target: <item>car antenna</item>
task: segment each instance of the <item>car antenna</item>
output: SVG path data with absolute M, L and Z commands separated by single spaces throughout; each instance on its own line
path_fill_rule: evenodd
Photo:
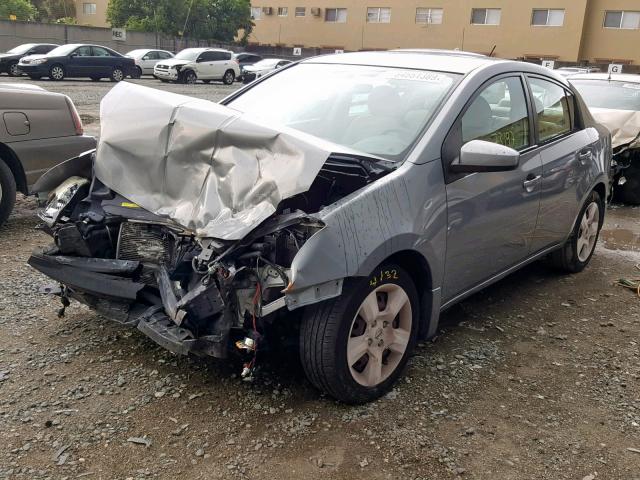
M 494 53 L 497 46 L 498 45 L 494 45 L 488 56 L 491 57 L 492 57 Z

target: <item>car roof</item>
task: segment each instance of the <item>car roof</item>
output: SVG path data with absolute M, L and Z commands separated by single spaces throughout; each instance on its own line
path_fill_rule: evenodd
M 640 75 L 632 74 L 626 74 L 622 73 L 620 74 L 596 73 L 585 73 L 571 76 L 570 79 L 571 81 L 578 80 L 608 80 L 621 82 L 636 83 L 640 83 Z
M 487 58 L 487 56 L 483 54 L 478 53 L 459 50 L 441 49 L 421 49 L 416 48 L 412 49 L 395 49 L 390 51 L 394 52 L 398 52 L 419 53 L 423 54 L 446 55 L 458 55 L 474 57 L 483 57 Z
M 448 53 L 428 51 L 400 50 L 380 51 L 357 52 L 319 56 L 302 61 L 302 63 L 323 63 L 380 66 L 415 69 L 426 69 L 453 73 L 466 74 L 478 68 L 501 62 L 507 63 L 508 61 L 485 56 L 469 55 L 455 51 Z
M 208 51 L 218 51 L 228 53 L 226 52 L 232 53 L 234 53 L 230 51 L 225 49 L 208 47 L 189 47 L 182 50 L 189 50 Z

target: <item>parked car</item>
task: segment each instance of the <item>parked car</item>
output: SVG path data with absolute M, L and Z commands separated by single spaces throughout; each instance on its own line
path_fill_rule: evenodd
M 581 94 L 595 119 L 609 129 L 612 135 L 613 157 L 613 172 L 612 177 L 614 198 L 623 202 L 635 205 L 640 205 L 640 76 L 631 74 L 610 74 L 600 73 L 576 75 L 570 78 L 570 82 Z
M 18 64 L 21 58 L 28 55 L 41 54 L 45 54 L 59 46 L 54 44 L 43 44 L 29 43 L 17 46 L 6 52 L 0 54 L 0 73 L 7 73 L 11 76 L 19 76 L 23 73 L 19 70 Z
M 279 68 L 292 63 L 291 61 L 280 59 L 264 59 L 255 64 L 244 67 L 242 74 L 243 83 L 247 84 Z
M 235 79 L 242 82 L 242 71 L 245 66 L 252 65 L 262 60 L 262 56 L 253 53 L 243 52 L 234 54 L 235 59 L 237 60 L 240 68 L 240 75 Z
M 189 48 L 181 51 L 174 58 L 157 63 L 154 69 L 154 76 L 162 81 L 170 81 L 190 84 L 194 84 L 199 80 L 209 83 L 214 80 L 221 80 L 224 84 L 231 85 L 240 73 L 240 68 L 231 51 L 209 48 Z
M 0 158 L 0 226 L 4 223 L 13 209 L 17 191 L 26 195 L 32 193 L 32 187 L 44 172 L 65 160 L 95 147 L 96 143 L 94 138 L 83 134 L 82 122 L 71 100 L 65 95 L 49 92 L 35 85 L 22 84 L 0 84 Z
M 174 57 L 173 53 L 164 50 L 152 49 L 136 49 L 125 54 L 125 56 L 133 58 L 136 66 L 133 75 L 134 78 L 139 78 L 143 75 L 153 75 L 155 65 L 160 61 L 170 59 Z
M 44 253 L 34 253 L 28 262 L 63 287 L 60 296 L 79 300 L 111 318 L 138 329 L 171 351 L 224 358 L 234 352 L 247 358 L 243 374 L 249 376 L 274 337 L 273 325 L 289 332 L 299 331 L 301 361 L 311 383 L 336 398 L 352 404 L 372 400 L 390 389 L 401 373 L 417 340 L 436 334 L 440 312 L 534 260 L 543 259 L 564 272 L 579 272 L 589 264 L 603 222 L 611 152 L 609 131 L 595 122 L 575 90 L 565 79 L 542 66 L 483 57 L 395 52 L 360 52 L 307 59 L 262 78 L 217 104 L 126 83 L 115 86 L 103 100 L 100 144 L 95 156 L 85 155 L 83 169 L 94 176 L 66 170 L 70 179 L 58 186 L 52 181 L 41 188 L 54 190 L 41 216 L 57 243 Z
M 579 74 L 590 73 L 600 72 L 600 69 L 597 67 L 561 67 L 557 69 L 556 68 L 556 72 L 563 76 L 567 77 Z
M 67 44 L 54 49 L 45 55 L 34 55 L 23 57 L 19 63 L 19 68 L 33 79 L 39 79 L 43 77 L 48 77 L 52 80 L 59 81 L 67 77 L 73 77 L 78 78 L 87 77 L 96 82 L 105 77 L 117 83 L 133 73 L 135 65 L 134 60 L 104 46 L 85 44 Z

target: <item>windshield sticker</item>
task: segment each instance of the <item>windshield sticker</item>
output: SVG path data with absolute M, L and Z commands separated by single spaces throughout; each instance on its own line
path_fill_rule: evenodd
M 396 80 L 407 80 L 441 84 L 449 84 L 453 81 L 449 76 L 436 72 L 413 70 L 389 70 L 383 76 L 384 78 Z

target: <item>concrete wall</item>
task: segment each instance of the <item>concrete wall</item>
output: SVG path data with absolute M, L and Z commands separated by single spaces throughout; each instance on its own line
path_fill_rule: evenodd
M 614 32 L 601 28 L 605 9 L 621 9 L 640 10 L 640 0 L 409 0 L 395 1 L 343 0 L 339 3 L 316 0 L 252 0 L 252 7 L 273 7 L 273 15 L 264 15 L 258 20 L 250 41 L 259 45 L 272 45 L 314 47 L 327 47 L 351 50 L 402 48 L 457 48 L 486 54 L 495 47 L 494 56 L 508 58 L 543 58 L 569 62 L 610 58 L 628 58 L 640 64 L 640 29 Z M 558 27 L 531 25 L 533 8 L 565 9 L 564 24 Z M 471 8 L 488 8 L 502 9 L 500 25 L 471 25 Z M 444 8 L 443 23 L 438 25 L 416 24 L 415 17 L 417 7 Z M 367 6 L 391 7 L 391 22 L 384 24 L 366 23 Z M 348 8 L 347 23 L 331 23 L 324 20 L 325 7 Z M 306 17 L 295 17 L 295 7 L 307 7 Z M 316 18 L 309 13 L 312 7 L 322 7 L 322 14 Z M 288 15 L 284 17 L 277 16 L 277 8 L 288 6 Z
M 0 20 L 0 53 L 23 43 L 55 43 L 59 44 L 72 43 L 89 43 L 107 46 L 119 52 L 124 53 L 136 48 L 160 48 L 176 52 L 188 47 L 203 46 L 211 46 L 235 49 L 235 47 L 218 43 L 188 39 L 157 36 L 153 33 L 127 31 L 127 38 L 125 42 L 112 40 L 111 28 L 104 28 L 81 26 L 71 26 L 25 22 L 17 22 Z

